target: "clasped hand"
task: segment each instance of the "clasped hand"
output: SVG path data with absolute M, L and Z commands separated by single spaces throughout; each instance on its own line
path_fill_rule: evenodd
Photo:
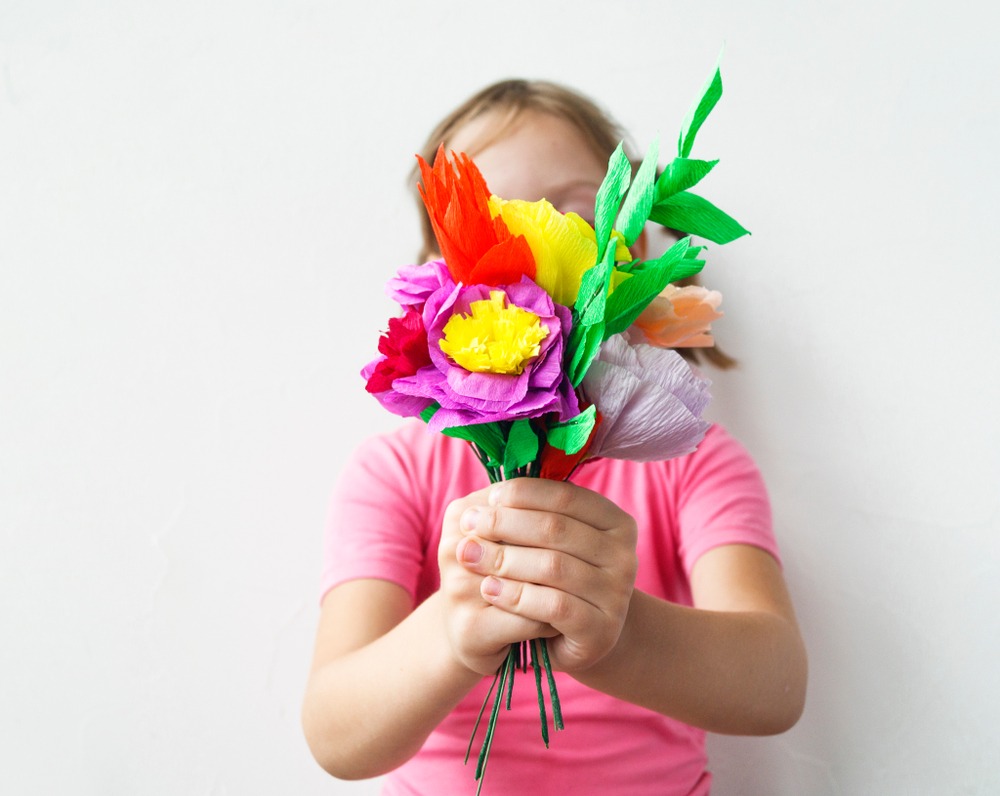
M 450 504 L 445 516 L 439 558 L 448 638 L 457 657 L 466 667 L 485 675 L 494 672 L 512 643 L 533 638 L 547 637 L 553 668 L 569 672 L 586 670 L 607 655 L 617 643 L 626 619 L 636 577 L 636 525 L 633 518 L 601 495 L 570 483 L 543 479 L 519 478 L 493 485 Z

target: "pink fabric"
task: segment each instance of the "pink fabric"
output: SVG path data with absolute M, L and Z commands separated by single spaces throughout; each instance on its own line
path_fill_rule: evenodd
M 709 788 L 703 732 L 666 717 L 588 689 L 566 675 L 556 674 L 567 729 L 554 734 L 548 751 L 541 742 L 534 684 L 530 675 L 515 678 L 513 710 L 500 714 L 483 795 L 518 792 L 583 796 L 614 793 L 649 796 L 706 794 Z M 421 602 L 440 586 L 436 557 L 443 515 L 449 501 L 487 485 L 486 474 L 466 443 L 429 432 L 417 422 L 364 443 L 347 464 L 335 493 L 326 535 L 322 593 L 347 580 L 370 577 L 396 582 Z M 644 464 L 606 459 L 588 463 L 575 474 L 573 482 L 607 496 L 635 518 L 639 527 L 637 589 L 680 604 L 691 605 L 689 574 L 699 556 L 717 546 L 737 543 L 758 546 L 778 559 L 767 495 L 758 470 L 746 451 L 719 426 L 712 426 L 696 453 L 669 461 Z M 462 764 L 471 729 L 489 684 L 485 679 L 430 736 L 418 754 L 386 778 L 384 795 L 474 793 L 473 764 Z

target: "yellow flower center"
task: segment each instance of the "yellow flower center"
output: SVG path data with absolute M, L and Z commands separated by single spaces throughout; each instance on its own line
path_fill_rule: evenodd
M 471 302 L 469 315 L 457 313 L 450 318 L 443 330 L 444 336 L 438 345 L 458 365 L 471 372 L 507 374 L 520 374 L 529 360 L 539 355 L 539 344 L 548 335 L 548 328 L 543 325 L 537 315 L 514 305 L 506 305 L 504 291 L 491 291 L 489 299 Z

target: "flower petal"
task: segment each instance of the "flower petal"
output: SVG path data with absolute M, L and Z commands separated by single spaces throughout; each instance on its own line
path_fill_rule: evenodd
M 711 334 L 711 323 L 723 315 L 718 310 L 722 297 L 718 291 L 711 291 L 697 285 L 681 287 L 671 284 L 664 289 L 637 318 L 634 324 L 644 335 L 648 344 L 663 348 L 686 347 L 709 347 L 715 345 Z
M 695 374 L 685 360 L 675 352 L 646 345 L 630 345 L 622 335 L 614 335 L 606 341 L 582 383 L 585 399 L 595 404 L 603 419 L 591 442 L 590 455 L 641 461 L 664 460 L 689 453 L 695 449 L 710 425 L 700 417 L 710 399 L 708 381 Z

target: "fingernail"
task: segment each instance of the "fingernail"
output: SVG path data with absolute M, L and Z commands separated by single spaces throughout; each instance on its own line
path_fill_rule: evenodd
M 460 525 L 461 529 L 467 531 L 475 529 L 479 512 L 478 508 L 469 508 L 461 515 Z
M 500 595 L 502 588 L 502 583 L 498 579 L 491 576 L 484 579 L 481 588 L 483 595 L 491 597 L 496 597 Z
M 474 564 L 479 562 L 483 556 L 483 549 L 481 545 L 475 541 L 467 538 L 462 545 L 460 552 L 460 560 L 466 563 Z

